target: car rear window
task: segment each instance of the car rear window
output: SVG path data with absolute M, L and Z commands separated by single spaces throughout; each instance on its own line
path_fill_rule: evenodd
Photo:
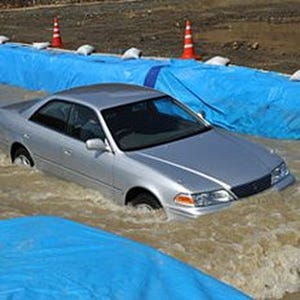
M 72 104 L 68 102 L 56 100 L 52 100 L 46 104 L 31 116 L 29 120 L 44 126 L 55 130 L 62 133 L 67 133 L 67 125 L 70 112 Z

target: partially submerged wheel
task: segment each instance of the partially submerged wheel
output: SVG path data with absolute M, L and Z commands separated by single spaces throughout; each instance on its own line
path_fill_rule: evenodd
M 141 193 L 136 196 L 130 201 L 130 205 L 131 205 L 137 209 L 145 212 L 149 212 L 154 210 L 161 209 L 162 207 L 155 197 L 148 193 Z
M 28 167 L 33 167 L 34 165 L 33 159 L 31 157 L 27 150 L 23 148 L 19 148 L 15 153 L 13 157 L 13 163 L 17 165 L 20 165 Z

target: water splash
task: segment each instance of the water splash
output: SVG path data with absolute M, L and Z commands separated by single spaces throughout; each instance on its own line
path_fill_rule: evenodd
M 300 186 L 299 182 L 281 193 L 269 192 L 239 202 L 227 210 L 197 219 L 184 222 L 167 221 L 162 211 L 148 214 L 114 204 L 110 199 L 106 199 L 98 192 L 47 175 L 34 169 L 29 169 L 11 165 L 9 158 L 0 153 L 0 218 L 9 218 L 25 215 L 56 215 L 84 223 L 126 236 L 137 241 L 145 243 L 186 262 L 234 286 L 259 299 L 271 298 L 278 299 L 286 292 L 300 291 Z M 300 176 L 300 160 L 298 147 L 299 143 L 267 140 L 265 143 L 283 154 L 293 172 L 299 180 Z

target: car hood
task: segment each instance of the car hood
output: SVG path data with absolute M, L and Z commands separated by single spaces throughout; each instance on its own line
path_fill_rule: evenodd
M 201 177 L 228 188 L 247 183 L 260 178 L 268 174 L 277 166 L 282 162 L 281 158 L 262 147 L 249 141 L 234 136 L 228 133 L 219 131 L 212 129 L 210 131 L 191 137 L 163 145 L 138 151 L 134 153 L 136 159 L 143 157 L 143 161 L 147 160 L 147 165 L 155 168 L 163 172 L 165 168 L 170 170 L 170 165 L 175 170 L 181 169 L 184 173 L 188 172 Z

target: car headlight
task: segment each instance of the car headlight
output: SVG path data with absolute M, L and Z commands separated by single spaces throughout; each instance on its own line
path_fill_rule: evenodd
M 182 205 L 186 206 L 199 207 L 205 207 L 207 206 L 219 204 L 232 201 L 234 200 L 233 196 L 228 192 L 225 190 L 218 190 L 216 191 L 199 193 L 190 195 L 186 194 L 178 194 L 174 199 L 175 202 Z
M 289 174 L 289 170 L 285 163 L 284 162 L 277 167 L 271 172 L 271 184 L 273 185 L 281 180 Z

